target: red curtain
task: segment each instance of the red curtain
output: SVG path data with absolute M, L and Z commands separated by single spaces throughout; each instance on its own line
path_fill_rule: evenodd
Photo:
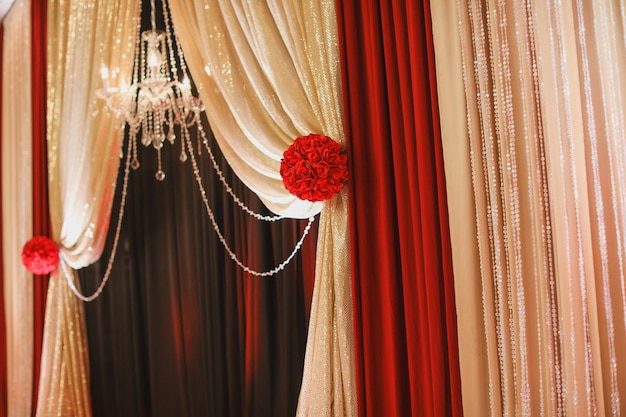
M 4 272 L 3 261 L 3 256 L 0 256 L 0 417 L 5 417 L 7 414 L 7 365 L 6 331 L 4 293 L 4 287 L 3 276 Z M 2 75 L 3 39 L 3 27 L 0 27 L 0 141 L 2 140 L 1 136 L 2 128 Z M 2 206 L 0 203 L 0 254 L 3 253 L 2 244 L 3 244 L 2 233 Z M 0 185 L 2 176 L 1 150 L 0 153 Z
M 33 235 L 51 236 L 48 197 L 47 155 L 46 126 L 46 23 L 46 0 L 42 0 L 31 3 L 31 43 L 32 47 L 31 60 L 32 123 L 32 154 L 33 216 Z M 34 355 L 33 370 L 33 410 L 36 410 L 44 321 L 45 305 L 48 283 L 48 278 L 43 276 L 34 277 L 33 290 L 33 302 L 34 310 L 33 327 L 34 331 L 33 350 Z
M 357 385 L 360 416 L 462 416 L 451 255 L 435 85 L 429 2 L 386 0 L 339 0 L 337 5 L 343 85 L 346 135 L 351 167 L 350 190 L 350 206 Z

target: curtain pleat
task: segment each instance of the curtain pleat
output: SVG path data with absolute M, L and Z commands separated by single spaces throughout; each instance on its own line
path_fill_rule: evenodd
M 151 417 L 188 416 L 294 416 L 296 411 L 305 352 L 307 322 L 314 276 L 316 226 L 310 233 L 297 257 L 275 278 L 258 278 L 247 275 L 230 259 L 211 226 L 189 163 L 180 163 L 176 149 L 166 146 L 163 150 L 163 168 L 168 177 L 161 183 L 154 179 L 157 161 L 153 150 L 139 147 L 141 167 L 130 175 L 125 218 L 120 236 L 120 249 L 113 268 L 112 281 L 97 302 L 85 305 L 90 354 L 91 388 L 94 416 L 130 415 Z M 203 152 L 197 159 L 208 197 L 224 236 L 246 263 L 260 269 L 273 267 L 298 240 L 307 221 L 290 220 L 269 224 L 252 218 L 237 207 L 214 172 L 207 154 Z M 239 181 L 220 154 L 216 142 L 210 137 L 209 142 L 226 177 L 236 194 L 254 210 L 268 214 L 261 201 Z M 101 261 L 80 271 L 82 287 L 86 290 L 96 287 L 105 268 L 112 240 L 110 236 Z
M 351 164 L 350 219 L 353 277 L 355 337 L 359 415 L 433 415 L 462 415 L 461 409 L 453 283 L 444 180 L 438 122 L 428 4 L 423 2 L 367 1 L 362 2 L 341 1 L 337 3 L 344 91 L 345 128 Z
M 31 42 L 30 25 L 31 21 L 30 0 L 17 1 L 4 20 L 3 71 L 3 105 L 2 122 L 3 172 L 2 184 L 3 226 L 3 253 L 5 304 L 7 339 L 7 389 L 8 415 L 30 415 L 32 408 L 33 368 L 33 276 L 21 264 L 21 248 L 32 235 L 32 222 L 33 216 L 32 167 Z
M 8 398 L 7 381 L 7 343 L 4 284 L 4 257 L 0 257 L 0 416 L 7 417 Z M 4 60 L 3 54 L 4 38 L 4 26 L 0 26 L 0 68 Z M 0 182 L 3 181 L 4 172 L 3 169 L 4 164 L 3 159 L 4 152 L 2 146 L 0 146 Z M 0 203 L 0 235 L 4 237 L 3 230 L 3 220 L 4 218 L 2 206 Z M 3 97 L 3 80 L 2 71 L 0 71 L 0 97 Z M 0 117 L 0 141 L 2 141 L 2 134 L 3 118 Z M 0 239 L 0 250 L 3 254 L 4 239 Z M 0 99 L 0 115 L 2 114 L 2 106 L 3 99 Z
M 47 0 L 38 0 L 31 9 L 31 38 L 32 42 L 31 65 L 31 71 L 32 83 L 31 87 L 32 101 L 32 152 L 33 236 L 51 236 L 48 197 L 47 157 L 46 126 L 46 79 L 47 75 L 46 56 L 46 44 Z M 34 333 L 33 346 L 33 397 L 32 404 L 36 404 L 43 336 L 45 305 L 48 283 L 47 277 L 35 277 L 33 284 L 33 329 Z

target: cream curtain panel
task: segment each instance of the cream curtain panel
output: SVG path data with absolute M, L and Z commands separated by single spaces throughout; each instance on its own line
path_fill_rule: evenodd
M 33 364 L 33 277 L 21 263 L 21 248 L 32 236 L 32 137 L 31 116 L 32 112 L 31 89 L 31 5 L 29 0 L 18 0 L 4 20 L 2 74 L 2 224 L 5 312 L 6 321 L 8 416 L 31 416 L 32 404 Z
M 48 69 L 47 124 L 49 192 L 53 238 L 60 244 L 61 257 L 70 271 L 69 276 L 76 279 L 73 269 L 89 265 L 100 257 L 106 237 L 118 166 L 122 132 L 103 110 L 103 103 L 95 100 L 95 90 L 102 87 L 100 68 L 103 64 L 113 69 L 117 80 L 130 79 L 135 38 L 138 22 L 139 2 L 135 0 L 51 0 L 48 4 Z M 72 293 L 62 273 L 62 267 L 51 275 L 47 299 L 37 416 L 91 416 L 88 360 L 84 318 L 82 302 Z
M 322 210 L 319 227 L 316 276 L 302 386 L 297 415 L 326 416 L 357 415 L 353 359 L 352 318 L 347 215 L 347 194 L 345 190 L 322 205 L 298 200 L 284 189 L 279 173 L 279 167 L 283 152 L 298 136 L 313 133 L 323 133 L 344 144 L 335 9 L 334 2 L 320 0 L 250 1 L 195 0 L 191 1 L 171 0 L 172 17 L 191 73 L 198 87 L 210 123 L 222 151 L 239 178 L 262 199 L 271 210 L 286 217 L 306 218 Z
M 626 89 L 625 6 L 617 1 L 504 1 L 444 0 L 432 3 L 432 12 L 457 301 L 463 403 L 465 416 L 507 416 L 618 415 L 626 409 L 626 152 Z

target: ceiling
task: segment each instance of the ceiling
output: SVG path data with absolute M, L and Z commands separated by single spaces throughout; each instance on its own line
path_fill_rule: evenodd
M 15 0 L 0 0 L 0 21 L 3 19 L 13 4 Z

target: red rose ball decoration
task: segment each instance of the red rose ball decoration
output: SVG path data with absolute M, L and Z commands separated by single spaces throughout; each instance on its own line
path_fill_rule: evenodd
M 32 273 L 36 275 L 45 275 L 55 270 L 59 261 L 59 252 L 57 244 L 49 238 L 42 236 L 37 236 L 32 238 L 24 245 L 21 256 L 23 264 Z
M 292 145 L 284 152 L 280 168 L 280 172 L 285 186 L 288 191 L 300 199 L 314 202 L 327 200 L 341 190 L 348 177 L 347 156 L 342 146 L 331 138 L 320 134 L 311 134 L 296 138 Z

